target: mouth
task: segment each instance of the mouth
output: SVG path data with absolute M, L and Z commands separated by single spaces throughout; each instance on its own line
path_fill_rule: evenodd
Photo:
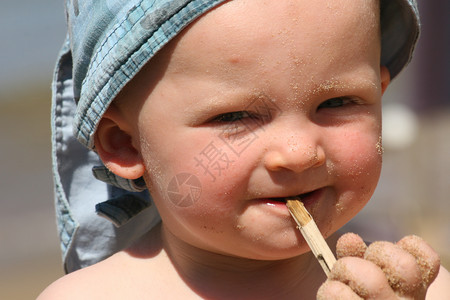
M 306 205 L 308 203 L 313 202 L 316 197 L 319 193 L 320 189 L 319 190 L 315 190 L 310 192 L 305 193 L 296 195 L 294 196 L 280 197 L 268 198 L 269 202 L 277 204 L 286 204 L 287 199 L 297 199 L 301 201 Z
M 268 198 L 271 200 L 278 202 L 282 202 L 286 203 L 287 199 L 295 199 L 299 200 L 303 202 L 307 201 L 311 196 L 317 192 L 317 190 L 316 190 L 314 191 L 313 191 L 306 193 L 293 196 L 282 197 L 272 198 Z

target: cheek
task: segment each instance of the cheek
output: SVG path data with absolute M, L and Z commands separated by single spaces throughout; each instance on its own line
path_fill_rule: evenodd
M 335 204 L 335 210 L 327 216 L 330 221 L 322 220 L 322 227 L 325 232 L 333 232 L 342 226 L 357 214 L 366 204 L 370 199 L 377 185 L 381 170 L 382 156 L 380 149 L 380 139 L 378 134 L 361 134 L 365 131 L 357 131 L 352 135 L 347 131 L 346 138 L 342 138 L 342 135 L 336 134 L 332 148 L 328 148 L 331 154 L 328 156 L 330 173 L 334 179 L 334 191 L 337 197 Z
M 171 214 L 178 214 L 180 218 L 195 215 L 199 223 L 213 215 L 229 213 L 233 203 L 229 202 L 243 189 L 238 183 L 242 181 L 242 173 L 239 163 L 243 160 L 216 135 L 200 134 L 196 131 L 195 134 L 181 134 L 162 137 L 153 135 L 147 133 L 141 144 L 142 154 L 146 167 L 146 181 L 152 195 L 160 204 L 159 210 L 163 215 L 165 210 Z M 160 142 L 149 142 L 153 141 L 160 140 Z
M 204 139 L 196 139 L 180 130 L 176 130 L 162 126 L 165 130 L 151 130 L 152 126 L 147 126 L 141 129 L 140 149 L 147 173 L 147 180 L 153 192 L 166 193 L 168 187 L 172 181 L 179 181 L 185 179 L 186 174 L 192 175 L 203 183 L 203 175 L 200 169 L 196 167 L 196 158 L 202 146 L 206 143 Z
M 378 130 L 368 131 L 356 131 L 352 134 L 347 134 L 347 138 L 340 141 L 336 141 L 335 155 L 334 160 L 337 169 L 337 174 L 345 180 L 340 181 L 344 187 L 367 198 L 366 194 L 371 195 L 376 187 L 381 172 L 382 158 L 382 151 L 380 134 Z

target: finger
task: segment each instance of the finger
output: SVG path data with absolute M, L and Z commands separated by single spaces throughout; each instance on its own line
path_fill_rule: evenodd
M 339 281 L 329 280 L 322 284 L 317 293 L 317 300 L 359 300 L 363 299 L 356 294 L 349 286 Z
M 359 235 L 352 233 L 346 233 L 339 238 L 337 242 L 336 249 L 336 254 L 338 259 L 343 257 L 350 256 L 363 258 L 365 252 L 367 248 L 367 246 Z
M 396 293 L 402 296 L 414 297 L 414 299 L 419 298 L 424 294 L 421 273 L 413 255 L 402 249 L 398 246 L 388 242 L 374 242 L 367 248 L 365 255 L 365 259 L 369 260 L 381 268 L 385 274 L 389 284 Z
M 347 285 L 359 296 L 365 299 L 370 299 L 374 298 L 383 299 L 396 299 L 396 296 L 393 290 L 392 290 L 386 277 L 382 270 L 376 265 L 370 261 L 355 257 L 345 257 L 338 260 L 334 265 L 329 278 L 331 280 L 339 281 Z
M 397 243 L 400 247 L 408 252 L 414 256 L 419 267 L 421 272 L 423 281 L 427 287 L 434 281 L 437 276 L 439 272 L 440 266 L 440 260 L 439 256 L 424 240 L 417 236 L 411 235 L 404 238 Z

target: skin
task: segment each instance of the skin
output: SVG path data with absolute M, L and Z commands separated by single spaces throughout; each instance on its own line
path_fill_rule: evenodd
M 328 28 L 319 42 L 311 33 L 321 24 L 320 18 L 311 20 L 308 27 L 304 23 L 312 17 L 307 14 L 266 28 L 259 22 L 275 12 L 281 17 L 304 9 L 304 2 L 290 1 L 283 5 L 269 2 L 262 7 L 255 1 L 229 2 L 201 19 L 162 53 L 157 68 L 164 69 L 162 78 L 156 81 L 150 65 L 135 82 L 135 87 L 158 81 L 139 105 L 120 105 L 129 101 L 117 102 L 118 110 L 130 124 L 127 130 L 141 159 L 146 180 L 167 229 L 182 241 L 204 250 L 254 259 L 281 259 L 304 253 L 306 249 L 305 242 L 301 239 L 285 206 L 271 205 L 269 198 L 292 196 L 313 192 L 306 205 L 326 237 L 337 230 L 359 211 L 369 199 L 377 183 L 381 166 L 381 157 L 377 149 L 381 127 L 381 93 L 390 80 L 385 68 L 381 74 L 379 63 L 380 53 L 378 27 L 371 25 L 348 34 L 363 18 L 372 17 L 376 24 L 375 7 L 366 7 L 364 0 L 359 6 L 339 8 L 350 13 L 346 16 L 338 15 L 331 22 L 342 24 L 341 28 Z M 167 198 L 167 187 L 172 177 L 183 172 L 194 174 L 202 184 L 201 200 L 186 208 L 173 205 Z M 235 161 L 214 180 L 198 166 L 195 159 L 211 141 Z M 225 131 L 233 139 L 258 138 L 238 157 L 231 152 L 219 137 Z M 277 106 L 278 110 L 269 119 L 248 107 L 258 98 Z M 254 18 L 242 18 L 242 10 L 255 12 Z M 136 99 L 133 87 L 126 99 Z M 206 30 L 219 21 L 217 31 Z M 230 132 L 229 125 L 237 126 L 238 133 Z M 352 40 L 341 43 L 344 33 Z M 243 117 L 235 122 L 222 119 Z M 338 107 L 324 107 L 338 102 Z M 138 122 L 132 122 L 137 114 Z
M 395 244 L 387 242 L 374 242 L 367 247 L 363 241 L 358 235 L 347 233 L 339 238 L 336 248 L 339 259 L 333 268 L 331 275 L 318 291 L 317 299 L 426 299 L 441 299 L 448 295 L 448 287 L 440 284 L 448 279 L 448 272 L 440 266 L 440 258 L 429 245 L 418 236 L 409 236 L 405 237 Z M 361 281 L 360 274 L 365 274 L 366 279 Z M 434 282 L 440 273 L 438 282 Z M 426 291 L 433 282 L 433 287 Z M 438 295 L 438 289 L 442 294 Z
M 314 299 L 319 288 L 326 278 L 297 229 L 283 202 L 277 201 L 279 197 L 301 195 L 319 228 L 332 246 L 336 244 L 334 233 L 363 208 L 375 190 L 381 167 L 380 141 L 381 127 L 381 97 L 389 82 L 388 70 L 380 65 L 380 47 L 377 3 L 373 1 L 286 1 L 234 0 L 220 6 L 203 16 L 161 51 L 125 88 L 102 119 L 96 134 L 96 150 L 108 168 L 120 176 L 132 179 L 143 175 L 163 220 L 161 225 L 151 230 L 133 246 L 98 264 L 68 275 L 44 292 L 42 299 L 57 297 L 133 298 L 154 297 L 193 299 L 201 298 L 224 299 Z M 339 260 L 340 272 L 320 290 L 321 295 L 356 295 L 369 278 L 354 275 L 355 285 L 348 284 L 344 277 L 368 269 L 373 271 L 374 288 L 364 290 L 374 296 L 381 284 L 383 290 L 393 292 L 381 267 L 363 257 L 344 257 Z M 175 205 L 168 195 L 169 182 L 180 172 L 196 176 L 201 185 L 201 195 L 195 202 L 185 206 Z M 198 165 L 196 160 L 211 142 L 230 158 L 229 166 L 213 177 Z M 227 146 L 234 142 L 253 141 L 238 156 Z M 257 109 L 256 103 L 266 103 L 272 108 L 271 115 Z M 103 284 L 92 286 L 92 279 L 117 288 L 103 289 Z M 360 244 L 355 250 L 347 248 L 342 253 L 361 252 Z M 440 262 L 433 261 L 425 269 L 435 268 Z M 412 255 L 403 250 L 397 253 L 400 257 Z M 421 269 L 414 259 L 406 263 Z M 392 251 L 383 245 L 381 253 Z M 336 283 L 343 294 L 336 294 Z M 342 245 L 352 244 L 343 240 Z

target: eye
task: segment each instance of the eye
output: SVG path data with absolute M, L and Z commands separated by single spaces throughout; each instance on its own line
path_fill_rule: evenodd
M 253 133 L 255 136 L 254 131 L 256 130 L 264 125 L 265 120 L 257 114 L 251 112 L 245 111 L 237 111 L 235 112 L 231 112 L 220 114 L 215 117 L 210 119 L 208 123 L 220 131 L 220 135 L 224 138 L 229 139 L 235 139 L 242 136 Z
M 335 108 L 344 106 L 348 104 L 355 103 L 355 101 L 353 98 L 347 97 L 335 97 L 337 98 L 332 98 L 325 101 L 321 103 L 318 107 L 318 109 L 327 108 Z
M 212 122 L 223 123 L 230 123 L 242 120 L 246 118 L 252 118 L 252 116 L 249 112 L 243 111 L 239 111 L 235 112 L 232 112 L 221 114 L 217 116 L 211 120 Z

